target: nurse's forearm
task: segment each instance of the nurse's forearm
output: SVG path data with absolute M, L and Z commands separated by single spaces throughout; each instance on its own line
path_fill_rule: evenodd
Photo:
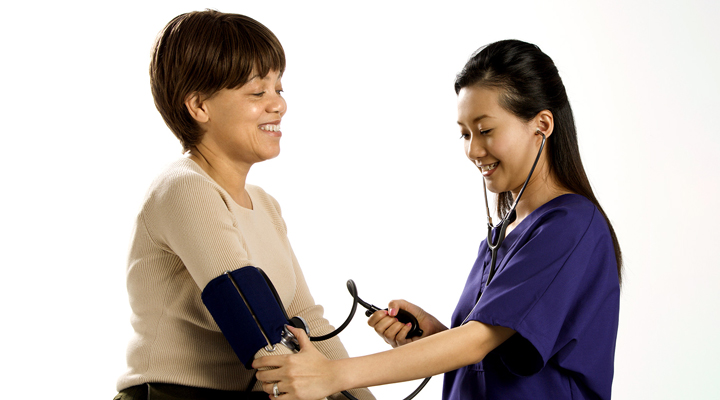
M 384 352 L 361 357 L 333 361 L 333 367 L 342 387 L 347 388 L 367 387 L 412 380 L 435 375 L 457 369 L 461 367 L 479 362 L 491 351 L 515 333 L 512 329 L 482 324 L 474 320 L 460 327 L 438 333 L 418 341 Z

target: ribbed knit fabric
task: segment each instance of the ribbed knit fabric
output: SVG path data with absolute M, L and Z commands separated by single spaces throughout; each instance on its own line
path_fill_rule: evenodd
M 131 322 L 135 332 L 127 350 L 128 370 L 118 379 L 117 390 L 148 382 L 168 383 L 224 390 L 245 390 L 255 372 L 244 368 L 202 302 L 201 291 L 209 281 L 225 272 L 252 265 L 263 269 L 274 284 L 290 316 L 300 316 L 306 319 L 313 337 L 328 333 L 334 330 L 323 316 L 323 308 L 315 304 L 287 237 L 287 230 L 277 201 L 257 186 L 245 186 L 254 206 L 252 210 L 241 207 L 190 158 L 182 158 L 174 163 L 153 182 L 137 219 L 128 261 L 127 286 L 132 313 Z M 348 356 L 338 337 L 326 341 L 313 343 L 317 349 L 330 359 L 344 358 Z M 362 399 L 374 399 L 367 389 L 352 390 L 355 396 Z M 284 346 L 278 346 L 277 354 L 290 353 Z M 255 357 L 269 354 L 262 350 Z

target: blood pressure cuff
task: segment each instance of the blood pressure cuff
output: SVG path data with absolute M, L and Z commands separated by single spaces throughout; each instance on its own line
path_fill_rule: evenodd
M 208 283 L 202 293 L 202 300 L 243 365 L 250 370 L 255 353 L 264 347 L 280 343 L 284 326 L 288 321 L 285 311 L 274 287 L 262 270 L 256 267 L 248 266 L 219 276 Z

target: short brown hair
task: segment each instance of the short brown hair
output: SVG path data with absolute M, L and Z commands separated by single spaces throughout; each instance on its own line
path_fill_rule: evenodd
M 188 95 L 197 92 L 209 97 L 221 89 L 240 87 L 245 84 L 254 70 L 263 77 L 272 70 L 283 73 L 285 68 L 285 54 L 280 42 L 268 28 L 253 19 L 243 15 L 222 13 L 214 10 L 207 10 L 182 14 L 171 20 L 159 35 L 154 46 L 150 68 L 151 88 L 155 104 L 167 125 L 180 141 L 185 151 L 195 147 L 200 141 L 204 133 L 189 113 L 184 103 Z

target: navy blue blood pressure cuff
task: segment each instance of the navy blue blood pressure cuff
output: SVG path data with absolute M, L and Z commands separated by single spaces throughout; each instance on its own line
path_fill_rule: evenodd
M 274 345 L 280 343 L 285 325 L 289 322 L 276 291 L 263 271 L 257 267 L 248 266 L 224 274 L 213 279 L 207 284 L 202 293 L 202 300 L 240 360 L 249 370 L 255 355 L 262 348 L 270 348 Z

